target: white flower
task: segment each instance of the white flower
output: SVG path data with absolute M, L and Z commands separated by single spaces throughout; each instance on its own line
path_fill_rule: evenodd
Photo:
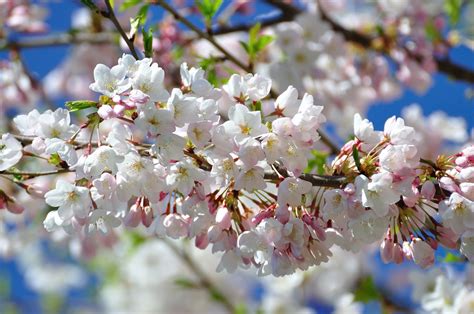
M 127 71 L 125 67 L 121 65 L 117 65 L 111 68 L 110 68 L 103 64 L 97 64 L 94 70 L 94 76 L 95 82 L 90 85 L 89 88 L 94 91 L 105 95 L 111 97 L 124 92 L 130 88 L 129 80 L 125 78 Z
M 420 157 L 417 149 L 415 145 L 389 145 L 381 151 L 379 156 L 380 166 L 384 169 L 391 172 L 397 172 L 403 169 L 408 168 L 414 168 L 419 165 L 419 161 Z
M 0 142 L 0 171 L 6 170 L 10 168 L 19 162 L 22 157 L 22 146 L 20 142 L 10 134 L 8 133 L 2 135 Z
M 322 114 L 323 106 L 315 106 L 313 96 L 305 93 L 301 101 L 298 111 L 292 119 L 293 124 L 298 127 L 303 131 L 309 132 L 311 131 L 315 132 L 326 120 L 325 116 Z
M 147 63 L 142 63 L 139 67 L 134 76 L 132 80 L 132 85 L 133 89 L 137 89 L 141 91 L 149 96 L 151 101 L 158 101 L 163 102 L 167 100 L 170 94 L 165 90 L 163 85 L 164 79 L 164 73 L 163 69 L 158 66 L 158 64 L 154 63 L 149 67 Z
M 166 235 L 174 239 L 179 239 L 179 238 L 187 236 L 189 231 L 188 232 L 189 226 L 189 221 L 186 216 L 175 214 L 169 214 L 164 218 L 163 223 L 164 226 L 166 231 Z
M 474 261 L 474 232 L 472 231 L 467 231 L 462 235 L 461 240 L 461 245 L 460 249 L 461 253 L 469 259 L 469 261 Z
M 239 190 L 244 189 L 248 191 L 258 190 L 262 190 L 266 188 L 266 183 L 264 180 L 264 169 L 260 167 L 256 166 L 249 169 L 242 169 L 239 173 L 235 181 L 234 189 Z
M 463 287 L 461 282 L 455 282 L 448 280 L 444 275 L 439 275 L 436 279 L 434 288 L 431 293 L 424 296 L 421 301 L 421 304 L 424 310 L 433 313 L 433 312 L 440 313 L 454 313 L 453 308 L 454 301 L 457 295 L 462 291 Z
M 184 155 L 183 151 L 186 144 L 186 139 L 173 133 L 168 134 L 162 134 L 157 137 L 156 140 L 151 149 L 154 154 L 159 158 L 167 163 L 172 160 L 180 160 Z
M 169 175 L 166 178 L 166 183 L 170 188 L 178 191 L 185 196 L 189 194 L 194 186 L 195 181 L 200 181 L 204 179 L 205 175 L 202 170 L 196 167 L 188 158 L 184 160 L 176 163 L 171 166 Z
M 349 226 L 355 239 L 364 243 L 369 244 L 380 240 L 385 232 L 386 232 L 389 225 L 389 216 L 379 217 L 371 211 L 366 211 L 365 213 L 356 219 L 350 221 Z
M 175 129 L 175 124 L 173 118 L 173 114 L 170 110 L 164 109 L 158 109 L 153 105 L 148 105 L 143 108 L 140 112 L 138 117 L 135 121 L 135 125 L 140 129 L 145 132 L 153 136 L 160 134 L 165 134 L 172 133 Z
M 401 118 L 397 118 L 394 116 L 390 117 L 385 123 L 384 128 L 384 135 L 389 139 L 391 144 L 395 145 L 408 144 L 412 144 L 416 143 L 416 135 L 415 130 L 411 127 L 405 126 L 404 120 Z
M 323 217 L 325 220 L 334 219 L 340 215 L 348 210 L 349 206 L 348 201 L 348 197 L 344 191 L 339 189 L 332 189 L 324 192 L 323 196 L 324 198 L 324 204 L 322 208 Z
M 227 84 L 223 86 L 224 91 L 232 98 L 237 99 L 240 101 L 249 99 L 253 101 L 258 101 L 267 96 L 271 89 L 271 80 L 263 77 L 257 74 L 254 75 L 250 74 L 243 76 L 237 74 L 233 74 L 230 78 Z
M 258 162 L 265 159 L 265 155 L 263 150 L 261 147 L 260 142 L 252 138 L 247 138 L 239 143 L 239 149 L 238 156 L 240 160 L 244 165 L 245 168 L 250 168 L 257 165 Z
M 212 84 L 208 82 L 205 78 L 205 72 L 202 68 L 197 68 L 197 69 L 193 67 L 189 69 L 187 63 L 181 63 L 180 70 L 181 80 L 184 87 L 189 88 L 192 92 L 198 96 L 212 98 L 217 100 L 220 96 L 220 92 L 213 88 Z
M 78 161 L 77 153 L 73 146 L 65 141 L 61 139 L 55 138 L 49 139 L 51 138 L 46 138 L 45 141 L 46 148 L 44 153 L 51 154 L 56 154 L 64 161 L 70 166 L 75 165 Z
M 381 140 L 381 133 L 377 131 L 374 131 L 373 123 L 366 119 L 362 119 L 359 113 L 354 115 L 354 135 L 361 141 L 366 144 L 371 148 Z
M 97 177 L 105 171 L 109 171 L 113 174 L 116 174 L 118 170 L 118 163 L 123 162 L 123 157 L 118 155 L 113 148 L 104 145 L 99 147 L 91 154 L 86 158 L 84 165 L 84 173 L 93 177 Z
M 127 72 L 127 76 L 131 78 L 133 78 L 137 72 L 140 67 L 140 66 L 144 66 L 148 67 L 152 64 L 152 59 L 150 58 L 145 58 L 140 60 L 136 60 L 132 55 L 128 54 L 123 54 L 121 58 L 118 59 L 118 64 L 124 66 Z
M 16 116 L 13 120 L 15 126 L 19 131 L 22 135 L 31 136 L 37 135 L 38 124 L 40 116 L 40 113 L 35 109 L 31 111 L 26 115 L 20 115 Z
M 229 121 L 227 121 L 222 125 L 225 129 L 226 132 L 235 136 L 239 139 L 249 136 L 256 137 L 256 136 L 264 134 L 268 132 L 268 129 L 262 124 L 261 119 L 261 113 L 258 111 L 251 111 L 245 106 L 239 103 L 229 109 Z
M 297 113 L 300 103 L 298 100 L 298 93 L 297 89 L 290 85 L 283 93 L 278 96 L 274 103 L 275 109 L 274 113 L 280 116 L 293 117 Z
M 97 231 L 101 231 L 104 235 L 114 228 L 116 228 L 121 225 L 121 221 L 110 212 L 103 209 L 96 209 L 90 213 L 89 218 L 89 223 L 86 229 L 86 233 L 93 233 Z
M 439 208 L 444 224 L 451 228 L 455 232 L 458 234 L 462 234 L 466 230 L 474 228 L 474 202 L 465 198 L 456 192 L 455 192 L 450 195 L 449 200 L 442 201 L 439 205 Z
M 197 102 L 192 98 L 184 96 L 179 89 L 176 88 L 172 90 L 172 94 L 168 100 L 167 105 L 169 109 L 172 113 L 176 126 L 183 127 L 187 123 L 196 122 L 198 116 L 198 112 Z
M 77 127 L 70 124 L 70 114 L 68 110 L 59 108 L 54 111 L 48 110 L 39 116 L 38 120 L 39 128 L 37 124 L 35 134 L 36 135 L 46 139 L 49 138 L 55 138 L 68 139 L 73 134 Z
M 202 122 L 193 123 L 189 124 L 187 131 L 188 137 L 191 141 L 197 148 L 201 149 L 210 143 L 211 138 L 212 122 L 208 121 L 200 121 Z
M 282 181 L 278 187 L 278 203 L 282 205 L 296 206 L 300 206 L 302 203 L 302 195 L 309 193 L 312 187 L 311 183 L 298 178 L 291 177 L 287 177 Z
M 385 172 L 374 174 L 370 181 L 365 175 L 359 175 L 355 181 L 355 186 L 361 202 L 363 206 L 372 208 L 379 217 L 382 217 L 388 214 L 390 205 L 394 204 L 400 200 L 400 194 L 395 192 L 392 187 L 392 178 L 390 174 Z
M 423 268 L 429 267 L 429 266 L 433 265 L 434 261 L 434 251 L 432 247 L 426 242 L 419 238 L 413 238 L 410 243 L 406 242 L 403 243 L 403 249 L 406 256 L 412 259 L 415 263 Z
M 58 180 L 55 189 L 50 191 L 45 194 L 45 200 L 47 204 L 53 207 L 58 207 L 58 215 L 63 220 L 68 220 L 74 216 L 81 218 L 85 218 L 89 211 L 91 203 L 89 195 L 89 189 L 82 187 L 73 185 L 68 182 L 62 180 Z

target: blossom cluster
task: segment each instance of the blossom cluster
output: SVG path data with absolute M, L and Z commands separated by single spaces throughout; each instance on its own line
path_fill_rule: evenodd
M 112 68 L 99 63 L 95 68 L 91 90 L 101 94 L 98 101 L 77 101 L 69 104 L 70 111 L 91 110 L 87 121 L 80 125 L 72 124 L 69 110 L 63 109 L 41 113 L 35 110 L 15 118 L 14 123 L 20 135 L 3 134 L 1 142 L 1 173 L 22 176 L 15 167 L 24 155 L 46 159 L 56 174 L 67 173 L 56 181 L 55 187 L 41 191 L 32 184 L 18 183 L 31 194 L 44 196 L 45 202 L 52 207 L 44 221 L 45 228 L 52 232 L 62 230 L 81 239 L 89 239 L 101 234 L 110 237 L 104 243 L 112 243 L 117 228 L 144 228 L 148 233 L 162 237 L 194 239 L 197 248 L 211 247 L 213 252 L 224 252 L 217 270 L 234 271 L 238 268 L 256 267 L 258 275 L 282 276 L 328 261 L 334 244 L 352 252 L 382 240 L 381 251 L 383 260 L 399 263 L 408 258 L 425 268 L 434 262 L 434 251 L 439 244 L 452 248 L 456 247 L 459 236 L 463 236 L 462 252 L 470 258 L 470 218 L 473 214 L 472 197 L 473 148 L 467 148 L 454 158 L 441 156 L 434 162 L 420 160 L 419 143 L 415 130 L 405 125 L 403 119 L 393 117 L 387 120 L 383 131 L 375 131 L 372 124 L 358 115 L 354 116 L 354 139 L 345 144 L 324 176 L 304 172 L 320 137 L 318 131 L 324 122 L 323 107 L 315 105 L 312 95 L 305 94 L 300 98 L 296 89 L 290 86 L 273 101 L 268 99 L 273 81 L 257 74 L 231 75 L 227 83 L 218 89 L 207 81 L 203 70 L 182 64 L 180 70 L 180 87 L 169 91 L 164 87 L 165 71 L 150 59 L 137 60 L 125 53 Z M 85 240 L 81 245 L 91 245 Z
M 45 31 L 47 27 L 44 20 L 45 20 L 47 13 L 44 7 L 36 4 L 32 4 L 26 0 L 8 0 L 0 2 L 0 19 L 2 22 L 0 29 L 0 35 L 6 31 L 2 27 L 7 27 L 16 31 L 36 33 Z
M 356 1 L 308 1 L 308 8 L 293 21 L 279 24 L 273 30 L 276 36 L 276 41 L 270 54 L 269 72 L 279 90 L 291 84 L 302 90 L 319 95 L 327 108 L 328 119 L 336 124 L 339 133 L 344 136 L 350 135 L 350 123 L 355 112 L 365 114 L 372 103 L 387 101 L 399 97 L 402 86 L 406 86 L 419 93 L 424 93 L 432 84 L 432 74 L 436 69 L 435 56 L 443 56 L 449 47 L 447 41 L 431 39 L 446 30 L 447 19 L 443 12 L 443 1 L 401 1 L 379 0 L 372 3 L 362 4 Z M 340 30 L 335 30 L 333 22 L 349 32 L 353 31 L 373 39 L 373 50 L 356 49 Z M 390 58 L 397 66 L 395 71 L 390 69 Z M 358 13 L 354 15 L 353 6 L 358 6 Z M 385 52 L 388 57 L 379 52 Z M 432 30 L 430 35 L 428 28 Z

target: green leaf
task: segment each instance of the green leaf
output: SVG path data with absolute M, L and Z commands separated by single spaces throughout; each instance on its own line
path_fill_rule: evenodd
M 89 108 L 97 107 L 98 103 L 94 101 L 84 100 L 79 100 L 75 101 L 67 101 L 65 104 L 65 105 L 70 112 L 73 112 L 83 110 Z
M 256 51 L 259 52 L 266 48 L 274 39 L 274 37 L 269 35 L 262 35 L 259 39 L 256 44 Z
M 459 256 L 454 254 L 450 252 L 448 252 L 446 256 L 443 258 L 442 262 L 449 263 L 454 263 L 463 262 L 466 260 L 461 256 Z
M 313 169 L 316 169 L 317 174 L 322 175 L 325 173 L 325 167 L 327 160 L 328 154 L 317 150 L 313 150 L 312 152 L 313 158 L 309 159 L 308 164 L 304 172 L 306 173 L 310 173 Z
M 203 16 L 208 27 L 209 26 L 211 25 L 212 19 L 216 13 L 217 13 L 223 2 L 223 0 L 196 0 L 195 2 L 197 7 Z
M 121 5 L 119 9 L 119 11 L 123 12 L 131 7 L 135 6 L 142 2 L 144 0 L 125 0 Z
M 367 303 L 371 301 L 376 301 L 381 299 L 381 295 L 373 281 L 373 279 L 370 275 L 361 279 L 354 293 L 354 302 L 360 302 Z
M 197 284 L 189 279 L 185 278 L 178 278 L 173 282 L 177 285 L 183 288 L 191 289 L 200 287 Z
M 461 15 L 461 9 L 463 2 L 463 0 L 445 0 L 444 3 L 444 10 L 446 14 L 449 18 L 451 24 L 454 25 L 458 23 Z
M 260 22 L 255 25 L 249 31 L 249 38 L 247 43 L 241 41 L 240 43 L 249 56 L 250 61 L 254 61 L 259 53 L 265 49 L 274 39 L 271 35 L 260 35 L 261 26 Z
M 150 27 L 147 32 L 145 29 L 142 29 L 143 40 L 144 44 L 144 53 L 146 57 L 152 57 L 153 53 L 153 31 Z
M 132 19 L 131 17 L 130 22 L 131 28 L 130 32 L 130 36 L 133 37 L 141 26 L 142 26 L 146 23 L 148 10 L 149 8 L 149 4 L 142 6 L 139 10 L 136 17 Z
M 199 65 L 207 74 L 207 79 L 209 82 L 215 86 L 220 85 L 219 82 L 220 84 L 218 77 L 216 67 L 217 61 L 214 57 L 210 56 L 210 57 L 202 59 L 199 63 Z

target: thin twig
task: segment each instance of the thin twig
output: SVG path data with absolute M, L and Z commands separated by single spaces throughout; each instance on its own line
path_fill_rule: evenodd
M 212 45 L 226 56 L 228 60 L 229 60 L 245 71 L 248 72 L 252 72 L 249 66 L 243 63 L 230 53 L 222 46 L 215 40 L 213 36 L 201 30 L 195 25 L 182 15 L 175 9 L 165 1 L 161 0 L 151 0 L 150 3 L 160 6 L 174 16 L 175 19 L 179 21 L 187 27 L 194 32 L 200 37 L 209 41 Z
M 107 7 L 107 11 L 101 11 L 101 14 L 112 22 L 119 33 L 126 43 L 132 55 L 133 55 L 138 61 L 139 57 L 135 49 L 134 45 L 128 36 L 125 32 L 117 19 L 115 15 L 114 10 L 110 2 L 110 0 L 105 0 L 105 3 Z
M 41 172 L 25 171 L 10 171 L 4 170 L 6 171 L 0 171 L 0 174 L 9 175 L 17 175 L 26 177 L 31 178 L 42 176 L 56 175 L 59 174 L 64 173 L 73 172 L 73 170 L 67 169 L 60 169 L 56 170 L 46 171 Z

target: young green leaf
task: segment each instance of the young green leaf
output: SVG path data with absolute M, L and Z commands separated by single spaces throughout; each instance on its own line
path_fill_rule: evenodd
M 136 17 L 132 19 L 131 17 L 130 22 L 131 28 L 130 32 L 130 36 L 133 37 L 141 26 L 143 26 L 146 22 L 149 6 L 148 4 L 143 6 L 139 9 L 139 10 Z
M 449 18 L 450 24 L 454 25 L 458 23 L 461 15 L 461 9 L 463 2 L 463 0 L 445 0 L 444 3 L 444 10 L 446 14 Z
M 215 15 L 221 6 L 223 2 L 223 0 L 196 0 L 196 5 L 199 10 L 203 16 L 205 20 L 206 25 L 209 27 L 211 25 L 212 19 Z
M 119 9 L 119 11 L 123 12 L 131 7 L 135 6 L 144 1 L 142 0 L 125 0 L 121 5 Z
M 448 263 L 452 263 L 465 262 L 465 258 L 462 257 L 454 254 L 450 252 L 448 252 L 446 256 L 442 259 L 442 262 Z
M 255 25 L 249 31 L 249 37 L 248 42 L 240 42 L 240 43 L 249 56 L 250 61 L 253 62 L 255 61 L 259 53 L 265 49 L 273 40 L 273 37 L 269 35 L 260 35 L 261 26 L 260 22 Z
M 145 31 L 145 29 L 142 29 L 143 40 L 144 44 L 144 52 L 146 57 L 151 57 L 153 54 L 153 31 L 151 28 L 147 30 L 149 31 Z
M 89 108 L 97 107 L 97 105 L 98 103 L 94 101 L 84 100 L 80 100 L 76 101 L 67 101 L 65 105 L 70 112 L 73 112 L 83 110 Z

